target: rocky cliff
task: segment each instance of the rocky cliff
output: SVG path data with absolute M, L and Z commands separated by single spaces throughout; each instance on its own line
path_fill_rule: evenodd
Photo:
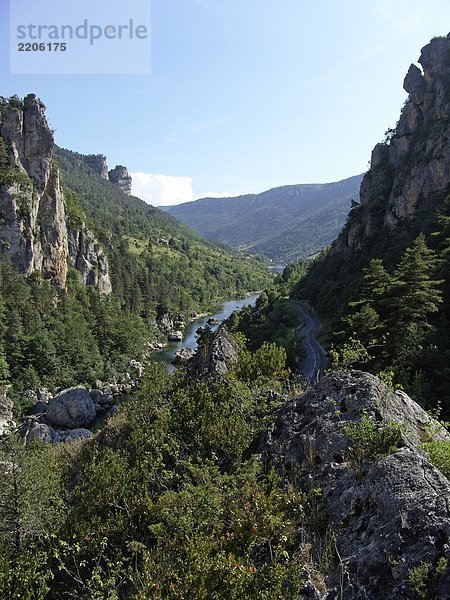
M 450 587 L 450 481 L 429 462 L 420 442 L 431 438 L 450 441 L 450 436 L 403 392 L 392 393 L 374 376 L 358 371 L 332 373 L 302 396 L 283 405 L 264 440 L 261 448 L 270 463 L 286 476 L 296 474 L 297 484 L 305 491 L 316 488 L 321 490 L 319 504 L 315 509 L 315 540 L 299 534 L 299 545 L 314 543 L 319 549 L 326 542 L 333 557 L 326 580 L 326 590 L 314 590 L 311 583 L 309 598 L 343 599 L 350 600 L 383 598 L 387 600 L 407 600 L 420 597 L 448 599 Z M 414 587 L 414 573 L 420 573 L 429 595 L 418 596 Z
M 85 163 L 97 173 L 102 179 L 109 180 L 107 161 L 105 156 L 101 154 L 95 154 L 97 155 L 91 154 L 93 155 L 88 155 L 84 157 Z
M 28 275 L 34 272 L 39 272 L 59 288 L 65 287 L 69 263 L 79 269 L 86 283 L 98 286 L 103 293 L 110 293 L 111 288 L 107 258 L 93 234 L 85 229 L 84 224 L 80 224 L 79 230 L 69 230 L 63 191 L 60 183 L 59 172 L 52 160 L 54 144 L 53 134 L 48 125 L 45 115 L 45 106 L 34 94 L 30 94 L 22 101 L 17 98 L 8 100 L 0 98 L 0 250 L 9 255 L 15 267 L 22 273 Z
M 110 182 L 117 187 L 123 191 L 126 195 L 131 195 L 132 183 L 132 179 L 128 172 L 127 168 L 121 165 L 117 165 L 114 169 L 110 170 L 108 174 Z
M 412 63 L 404 80 L 404 88 L 409 94 L 395 129 L 388 130 L 385 142 L 377 144 L 372 152 L 371 165 L 362 182 L 360 190 L 361 205 L 352 210 L 348 223 L 333 246 L 333 252 L 339 252 L 360 249 L 366 240 L 383 229 L 394 226 L 413 216 L 420 205 L 427 202 L 432 193 L 446 189 L 450 184 L 450 33 L 447 37 L 436 38 L 423 48 L 418 62 L 422 69 Z

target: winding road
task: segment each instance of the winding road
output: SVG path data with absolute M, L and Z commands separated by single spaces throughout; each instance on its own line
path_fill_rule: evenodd
M 300 313 L 305 325 L 299 331 L 299 335 L 303 340 L 303 344 L 306 354 L 303 364 L 302 370 L 305 375 L 310 381 L 315 382 L 320 378 L 321 372 L 327 364 L 327 360 L 326 353 L 317 341 L 315 337 L 321 328 L 321 324 L 318 318 L 312 313 L 301 308 Z

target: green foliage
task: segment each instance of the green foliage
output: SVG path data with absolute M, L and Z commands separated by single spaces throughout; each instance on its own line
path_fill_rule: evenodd
M 266 471 L 260 458 L 252 455 L 251 448 L 269 414 L 261 414 L 259 401 L 262 391 L 237 379 L 220 383 L 193 382 L 182 371 L 170 376 L 162 364 L 152 363 L 147 369 L 136 398 L 127 399 L 99 436 L 91 441 L 62 446 L 10 446 L 6 459 L 0 459 L 6 481 L 0 506 L 5 507 L 10 532 L 0 537 L 0 594 L 13 598 L 169 598 L 268 599 L 298 597 L 303 583 L 301 576 L 302 558 L 298 551 L 298 529 L 307 525 L 310 505 L 314 498 L 301 493 L 271 470 Z M 18 497 L 12 477 L 18 478 Z M 34 504 L 32 498 L 39 498 L 39 507 Z M 16 546 L 16 531 L 21 532 Z
M 264 342 L 273 342 L 284 349 L 286 353 L 286 363 L 289 368 L 296 370 L 298 366 L 298 360 L 303 354 L 303 350 L 300 337 L 297 330 L 301 323 L 300 314 L 300 306 L 297 302 L 290 300 L 287 296 L 292 288 L 304 275 L 306 267 L 301 263 L 297 265 L 289 265 L 284 269 L 283 273 L 275 278 L 272 288 L 262 291 L 254 307 L 246 307 L 238 312 L 233 313 L 226 322 L 228 329 L 232 332 L 240 332 L 245 335 L 248 348 L 253 351 L 257 350 Z
M 351 461 L 359 471 L 364 460 L 376 460 L 392 453 L 395 452 L 402 439 L 402 428 L 398 423 L 392 422 L 387 423 L 381 426 L 363 410 L 361 420 L 356 423 L 350 423 L 344 427 L 344 433 L 350 440 L 351 444 L 348 450 L 348 454 Z
M 143 317 L 155 314 L 156 307 L 163 299 L 166 311 L 189 313 L 193 310 L 210 309 L 222 298 L 239 296 L 249 291 L 262 288 L 270 279 L 264 264 L 260 261 L 245 260 L 237 254 L 232 254 L 200 239 L 198 235 L 176 221 L 173 217 L 135 197 L 129 197 L 108 182 L 104 181 L 85 163 L 83 155 L 56 147 L 54 157 L 60 169 L 65 191 L 65 200 L 70 222 L 74 227 L 85 221 L 92 226 L 106 250 L 110 260 L 113 291 L 119 298 L 124 308 Z
M 450 479 L 450 442 L 443 440 L 431 440 L 433 441 L 426 442 L 422 444 L 422 448 L 426 451 L 432 464 L 441 471 L 444 476 Z
M 438 578 L 447 569 L 448 561 L 442 556 L 435 567 L 429 562 L 423 562 L 409 571 L 409 583 L 411 588 L 420 600 L 433 600 L 436 596 L 436 591 L 435 589 Z
M 343 225 L 351 205 L 351 199 L 357 197 L 362 176 L 354 176 L 337 184 L 301 185 L 280 187 L 255 195 L 247 195 L 236 198 L 212 199 L 202 199 L 196 202 L 167 207 L 168 212 L 197 231 L 208 239 L 248 252 L 257 253 L 283 264 L 309 258 L 316 254 L 334 239 Z

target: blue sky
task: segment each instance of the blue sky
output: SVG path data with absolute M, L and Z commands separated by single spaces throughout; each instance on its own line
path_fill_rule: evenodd
M 47 104 L 47 114 L 58 144 L 84 153 L 105 153 L 110 167 L 124 163 L 135 176 L 136 191 L 153 203 L 172 203 L 212 193 L 218 195 L 257 192 L 282 184 L 336 181 L 366 170 L 373 145 L 383 138 L 385 130 L 395 124 L 406 95 L 401 86 L 410 63 L 418 60 L 420 49 L 435 35 L 446 35 L 450 27 L 450 2 L 446 0 L 315 0 L 152 0 L 152 72 L 146 75 L 10 75 L 8 53 L 8 0 L 1 0 L 0 95 L 36 93 Z M 94 0 L 99 9 L 107 11 L 107 0 Z M 70 2 L 73 12 L 83 3 Z

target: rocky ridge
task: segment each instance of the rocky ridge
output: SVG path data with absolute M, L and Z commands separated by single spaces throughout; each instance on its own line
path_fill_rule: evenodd
M 310 589 L 312 598 L 357 600 L 363 598 L 384 598 L 388 600 L 408 600 L 416 597 L 411 585 L 411 571 L 429 562 L 431 597 L 444 600 L 450 598 L 450 482 L 429 461 L 420 443 L 428 438 L 450 441 L 450 435 L 403 392 L 391 392 L 377 377 L 358 371 L 331 373 L 299 398 L 288 402 L 280 409 L 270 429 L 264 437 L 261 448 L 268 461 L 284 475 L 298 473 L 298 485 L 306 491 L 312 488 L 321 489 L 321 503 L 328 539 L 334 539 L 332 551 L 335 561 L 326 579 L 326 591 Z M 401 425 L 401 434 L 396 445 L 383 455 L 363 458 L 357 465 L 347 427 L 361 422 L 362 417 L 371 419 L 380 430 L 388 428 L 395 422 Z
M 418 62 L 422 69 L 412 63 L 404 80 L 404 88 L 409 95 L 395 129 L 388 130 L 385 142 L 377 144 L 373 150 L 369 170 L 364 177 L 360 189 L 361 204 L 351 211 L 348 223 L 332 247 L 332 252 L 342 252 L 360 249 L 366 240 L 380 230 L 396 226 L 400 221 L 410 219 L 433 192 L 445 190 L 450 184 L 450 34 L 446 37 L 436 38 L 423 48 Z
M 22 101 L 16 99 L 12 102 L 0 98 L 0 137 L 3 151 L 0 184 L 0 250 L 9 255 L 18 271 L 27 275 L 37 271 L 58 287 L 65 288 L 69 263 L 80 271 L 85 282 L 97 286 L 105 295 L 111 292 L 108 261 L 106 255 L 92 232 L 82 224 L 77 230 L 70 226 L 59 176 L 59 172 L 52 160 L 54 144 L 53 134 L 48 125 L 45 115 L 45 106 L 34 94 L 30 94 Z

